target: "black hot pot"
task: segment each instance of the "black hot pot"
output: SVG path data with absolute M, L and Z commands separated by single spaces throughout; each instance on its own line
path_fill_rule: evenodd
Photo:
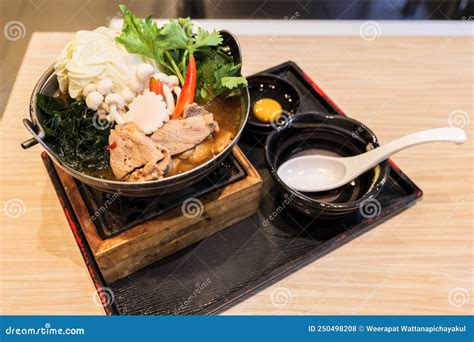
M 100 190 L 110 192 L 116 192 L 122 195 L 136 197 L 145 197 L 154 196 L 173 191 L 178 191 L 200 180 L 213 171 L 226 157 L 229 154 L 241 135 L 249 114 L 249 93 L 247 88 L 242 91 L 243 110 L 241 117 L 239 129 L 234 139 L 225 149 L 208 161 L 201 165 L 183 173 L 153 181 L 131 182 L 117 181 L 93 177 L 78 171 L 65 164 L 50 145 L 45 140 L 45 136 L 42 124 L 44 118 L 44 114 L 38 106 L 36 102 L 38 93 L 52 95 L 58 90 L 58 83 L 52 66 L 42 76 L 37 83 L 33 91 L 30 101 L 30 119 L 24 119 L 24 124 L 27 129 L 34 137 L 22 143 L 23 148 L 29 148 L 35 144 L 40 143 L 54 162 L 66 172 L 80 181 Z M 242 59 L 240 46 L 236 37 L 227 31 L 222 31 L 224 49 L 228 51 L 229 55 L 233 56 L 235 63 L 241 63 Z

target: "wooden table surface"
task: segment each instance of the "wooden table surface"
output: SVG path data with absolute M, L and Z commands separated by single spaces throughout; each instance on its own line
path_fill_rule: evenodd
M 250 74 L 288 60 L 295 60 L 313 79 L 348 115 L 365 123 L 375 131 L 382 143 L 417 130 L 446 126 L 450 123 L 466 128 L 469 141 L 463 145 L 439 144 L 423 145 L 400 153 L 393 159 L 424 191 L 423 200 L 413 207 L 364 235 L 304 268 L 228 311 L 229 314 L 473 314 L 473 142 L 473 37 L 381 37 L 371 41 L 356 37 L 285 37 L 276 35 L 264 37 L 240 36 L 244 57 L 244 74 Z M 1 281 L 0 314 L 104 314 L 103 309 L 94 302 L 94 287 L 40 157 L 40 146 L 23 151 L 19 143 L 30 137 L 20 120 L 28 115 L 28 102 L 33 86 L 41 74 L 54 60 L 70 37 L 71 33 L 35 33 L 32 38 L 7 106 L 1 125 L 1 200 L 0 275 Z M 279 295 L 287 296 L 281 306 L 272 304 Z

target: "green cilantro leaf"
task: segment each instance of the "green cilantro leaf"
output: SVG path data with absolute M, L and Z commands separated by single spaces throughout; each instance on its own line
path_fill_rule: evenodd
M 162 27 L 161 31 L 155 38 L 158 45 L 160 49 L 165 50 L 183 49 L 187 49 L 189 40 L 184 28 L 176 21 L 172 20 L 166 24 Z
M 119 5 L 120 10 L 123 14 L 124 20 L 121 34 L 116 37 L 116 41 L 124 46 L 128 52 L 142 55 L 154 59 L 158 57 L 159 52 L 156 43 L 156 37 L 159 33 L 159 29 L 153 21 L 150 15 L 144 20 L 142 20 L 131 13 L 124 5 Z
M 206 31 L 200 27 L 199 27 L 196 35 L 194 38 L 194 44 L 193 49 L 197 50 L 202 47 L 207 46 L 217 46 L 221 44 L 222 42 L 222 38 L 220 35 L 220 33 L 214 30 L 213 32 Z
M 224 93 L 231 97 L 237 88 L 247 86 L 246 79 L 240 76 L 240 64 L 234 64 L 232 56 L 227 55 L 221 51 L 222 37 L 218 31 L 207 31 L 200 27 L 194 35 L 194 27 L 190 18 L 180 18 L 176 20 L 171 20 L 159 28 L 150 16 L 142 20 L 129 11 L 124 5 L 120 5 L 120 10 L 123 14 L 124 20 L 121 33 L 116 37 L 116 41 L 124 46 L 129 53 L 136 53 L 153 59 L 159 64 L 163 71 L 177 75 L 182 85 L 184 83 L 189 55 L 193 54 L 196 60 L 198 76 L 196 93 L 196 97 L 208 99 Z
M 221 78 L 222 86 L 228 89 L 232 89 L 237 88 L 241 86 L 247 86 L 247 81 L 245 77 L 239 76 L 237 77 L 225 77 Z

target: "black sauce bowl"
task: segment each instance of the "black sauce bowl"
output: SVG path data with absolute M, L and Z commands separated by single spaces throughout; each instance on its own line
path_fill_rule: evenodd
M 357 210 L 377 195 L 388 178 L 389 170 L 389 164 L 386 160 L 360 176 L 352 182 L 336 189 L 320 192 L 299 192 L 288 187 L 277 175 L 277 170 L 282 163 L 291 158 L 302 155 L 315 153 L 343 157 L 357 155 L 379 146 L 377 139 L 373 132 L 358 121 L 343 116 L 309 112 L 291 117 L 285 126 L 269 135 L 266 141 L 265 152 L 265 157 L 269 170 L 279 189 L 279 193 L 290 199 L 288 205 L 301 213 L 315 217 L 326 218 L 334 218 L 342 216 Z
M 269 134 L 276 129 L 285 124 L 288 119 L 298 112 L 300 101 L 300 97 L 298 92 L 293 85 L 280 77 L 268 74 L 260 74 L 247 78 L 250 97 L 250 112 L 246 127 L 247 130 L 260 134 Z M 278 102 L 282 107 L 282 115 L 274 122 L 268 123 L 258 120 L 254 114 L 253 109 L 255 102 L 263 98 L 270 98 Z

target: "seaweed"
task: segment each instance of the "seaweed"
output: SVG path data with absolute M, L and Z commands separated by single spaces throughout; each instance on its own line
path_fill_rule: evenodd
M 105 120 L 99 119 L 97 112 L 87 108 L 86 103 L 82 100 L 76 100 L 66 96 L 49 96 L 42 94 L 38 94 L 37 99 L 38 107 L 45 113 L 42 125 L 46 135 L 46 140 L 54 149 L 62 161 L 74 169 L 82 172 L 89 169 L 101 170 L 109 168 L 109 163 L 108 138 L 110 131 L 110 124 Z

